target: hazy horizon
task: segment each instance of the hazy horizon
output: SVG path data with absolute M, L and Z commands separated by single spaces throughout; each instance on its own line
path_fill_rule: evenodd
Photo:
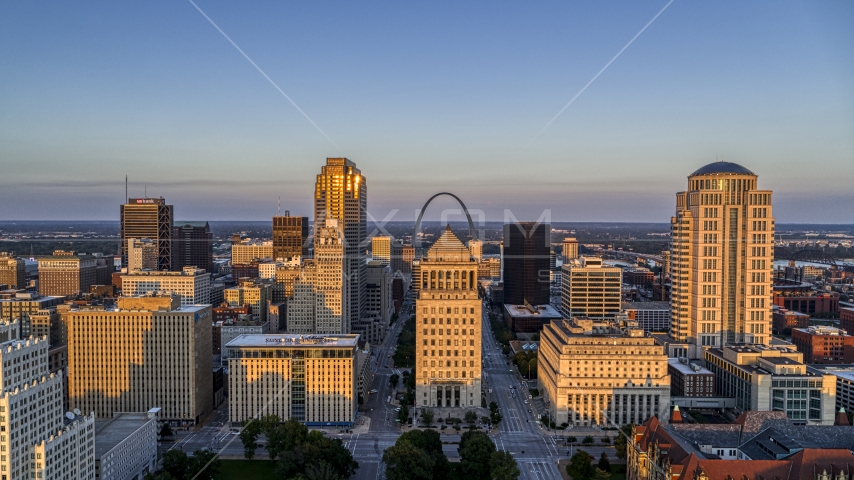
M 283 210 L 312 217 L 314 181 L 327 156 L 353 159 L 367 179 L 369 213 L 380 221 L 397 208 L 396 220 L 409 220 L 432 193 L 449 190 L 496 222 L 508 207 L 516 218 L 536 220 L 548 208 L 554 221 L 668 222 L 675 209 L 675 193 L 686 189 L 689 173 L 722 157 L 756 172 L 760 189 L 774 190 L 774 215 L 779 223 L 854 223 L 854 48 L 854 2 L 694 2 L 544 3 L 321 4 L 196 2 L 200 9 L 263 71 L 263 75 L 191 3 L 158 1 L 135 4 L 102 2 L 17 3 L 0 6 L 0 66 L 0 201 L 2 218 L 117 220 L 128 174 L 130 196 L 162 196 L 175 207 L 175 218 L 220 220 L 265 219 L 276 213 L 278 196 Z M 427 215 L 457 206 L 452 200 L 436 199 Z

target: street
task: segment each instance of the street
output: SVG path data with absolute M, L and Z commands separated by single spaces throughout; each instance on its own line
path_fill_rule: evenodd
M 568 430 L 558 436 L 537 422 L 539 410 L 529 395 L 528 387 L 536 388 L 536 381 L 526 384 L 501 350 L 493 335 L 485 306 L 482 319 L 483 373 L 483 386 L 488 401 L 496 401 L 503 419 L 489 434 L 498 449 L 510 452 L 520 467 L 521 479 L 534 480 L 559 479 L 558 460 L 567 458 L 579 448 L 577 443 L 571 447 L 565 444 L 564 438 L 569 435 L 576 436 L 578 440 L 589 434 L 600 438 L 603 432 Z M 398 392 L 403 390 L 403 370 L 395 368 L 392 358 L 405 321 L 413 312 L 411 297 L 407 296 L 401 308 L 401 315 L 389 331 L 383 343 L 372 346 L 371 369 L 375 372 L 371 389 L 378 392 L 367 394 L 366 404 L 360 410 L 359 416 L 370 420 L 369 428 L 354 428 L 354 433 L 341 433 L 338 428 L 325 431 L 332 438 L 340 438 L 360 466 L 353 478 L 359 480 L 379 480 L 385 478 L 385 467 L 381 460 L 385 449 L 393 445 L 400 435 L 400 429 L 397 419 L 395 392 L 388 382 L 392 374 L 399 374 Z M 206 448 L 218 451 L 226 457 L 238 458 L 243 456 L 243 446 L 237 435 L 229 430 L 227 403 L 218 409 L 213 419 L 196 431 L 176 433 L 175 442 L 163 442 L 161 453 L 176 447 L 189 454 L 196 450 Z M 456 459 L 460 433 L 441 435 L 444 451 L 449 459 Z M 613 459 L 615 449 L 610 445 L 595 444 L 581 447 L 596 458 L 604 451 Z M 263 459 L 266 455 L 263 446 L 256 451 L 256 457 Z M 542 409 L 542 401 L 537 399 L 537 403 Z

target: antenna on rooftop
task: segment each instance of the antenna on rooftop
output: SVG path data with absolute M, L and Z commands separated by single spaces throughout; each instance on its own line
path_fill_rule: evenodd
M 126 203 L 128 200 L 128 177 L 126 174 L 126 191 L 124 203 Z
M 281 198 L 279 195 L 278 200 L 278 211 L 277 215 L 280 216 L 281 216 Z

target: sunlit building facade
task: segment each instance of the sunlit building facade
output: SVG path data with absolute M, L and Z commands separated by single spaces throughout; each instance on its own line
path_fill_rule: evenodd
M 607 265 L 598 257 L 583 257 L 579 260 L 571 261 L 562 265 L 561 286 L 561 311 L 567 319 L 576 316 L 595 318 L 612 318 L 621 312 L 621 302 L 622 268 Z
M 287 313 L 287 332 L 295 334 L 345 334 L 350 332 L 352 323 L 347 318 L 348 302 L 352 297 L 347 294 L 347 289 L 351 284 L 345 282 L 346 250 L 342 233 L 338 226 L 338 221 L 330 218 L 323 227 L 315 229 L 314 258 L 305 262 L 302 267 L 299 276 L 293 283 L 293 296 L 288 300 Z
M 358 335 L 312 335 L 270 334 L 266 335 L 241 335 L 227 344 L 231 357 L 229 361 L 229 418 L 233 425 L 239 425 L 252 418 L 265 415 L 276 415 L 283 419 L 293 418 L 308 425 L 321 426 L 352 426 L 357 412 L 357 370 L 356 359 Z
M 772 211 L 772 191 L 757 189 L 757 175 L 742 166 L 727 162 L 716 162 L 703 167 L 688 176 L 688 191 L 676 193 L 676 215 L 671 218 L 671 335 L 676 341 L 689 342 L 688 357 L 701 358 L 704 349 L 732 343 L 768 344 L 771 336 L 774 239 L 774 219 Z
M 46 338 L 31 338 L 27 340 L 16 340 L 0 343 L 0 442 L 0 479 L 7 480 L 32 478 L 45 479 L 95 479 L 94 415 L 65 413 L 63 406 L 63 375 L 49 372 L 48 351 L 49 346 Z
M 596 321 L 584 318 L 553 320 L 542 331 L 538 357 L 538 386 L 548 400 L 547 407 L 554 423 L 566 423 L 576 426 L 589 426 L 616 427 L 626 424 L 638 424 L 655 415 L 664 420 L 669 417 L 671 385 L 667 358 L 662 347 L 655 344 L 652 338 L 645 337 L 642 329 L 627 325 L 617 325 L 610 321 Z
M 477 265 L 467 248 L 448 227 L 419 262 L 418 276 L 412 280 L 420 283 L 416 304 L 416 405 L 420 407 L 481 407 L 481 383 L 482 361 L 481 338 L 481 305 L 477 290 Z
M 211 305 L 182 306 L 177 295 L 118 298 L 117 308 L 85 307 L 67 313 L 69 400 L 71 407 L 86 412 L 94 412 L 100 418 L 110 418 L 114 412 L 143 412 L 155 407 L 162 407 L 162 418 L 179 424 L 196 425 L 212 408 L 212 358 Z
M 344 291 L 347 298 L 344 304 L 344 316 L 347 326 L 338 333 L 348 332 L 351 324 L 358 322 L 365 312 L 366 285 L 367 277 L 365 252 L 367 248 L 367 189 L 366 180 L 354 162 L 344 158 L 328 158 L 316 180 L 315 191 L 315 257 L 317 257 L 318 241 L 317 229 L 319 225 L 327 225 L 327 219 L 337 219 L 337 226 L 343 235 L 345 259 L 344 266 L 344 275 L 347 285 Z

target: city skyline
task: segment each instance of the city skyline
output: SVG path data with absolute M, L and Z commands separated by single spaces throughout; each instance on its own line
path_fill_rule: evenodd
M 312 210 L 310 179 L 323 158 L 344 156 L 356 162 L 372 183 L 370 211 L 377 220 L 400 208 L 393 221 L 408 221 L 431 193 L 452 190 L 491 220 L 501 220 L 506 207 L 521 220 L 534 220 L 549 208 L 554 221 L 613 221 L 666 222 L 672 212 L 672 192 L 680 190 L 689 173 L 720 158 L 743 165 L 762 176 L 765 187 L 776 192 L 775 214 L 781 223 L 853 223 L 854 215 L 842 207 L 854 199 L 847 186 L 854 173 L 854 96 L 847 87 L 854 78 L 850 25 L 854 8 L 848 3 L 731 5 L 726 9 L 684 2 L 625 4 L 617 9 L 591 5 L 400 7 L 225 5 L 196 3 L 341 149 L 329 142 L 189 3 L 82 9 L 60 3 L 49 10 L 26 4 L 7 7 L 0 32 L 7 47 L 0 55 L 11 74 L 0 80 L 0 162 L 5 166 L 0 185 L 0 199 L 7 207 L 3 220 L 113 220 L 124 195 L 123 175 L 130 176 L 130 196 L 163 196 L 176 206 L 176 219 L 266 219 L 277 212 L 277 199 L 298 216 Z M 536 134 L 581 90 L 579 97 L 533 141 Z M 444 198 L 431 211 L 445 209 Z

